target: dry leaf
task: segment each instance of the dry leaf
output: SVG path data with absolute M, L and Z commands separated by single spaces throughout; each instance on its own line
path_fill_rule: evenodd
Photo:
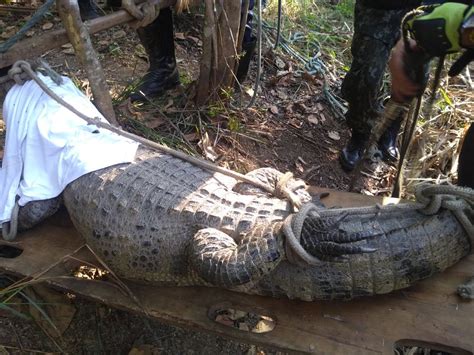
M 332 131 L 328 132 L 329 139 L 330 138 L 337 141 L 338 140 L 340 140 L 340 136 L 338 132 L 336 131 Z
M 278 91 L 277 95 L 280 99 L 285 100 L 289 99 L 288 98 L 288 95 L 284 92 L 280 91 Z
M 183 32 L 176 32 L 175 35 L 175 39 L 181 40 L 185 40 L 185 37 Z
M 279 113 L 278 107 L 275 105 L 273 105 L 269 107 L 270 112 L 276 115 Z
M 8 28 L 7 26 L 1 34 L 0 37 L 3 39 L 7 39 L 14 35 L 16 32 L 17 31 L 15 26 L 9 26 Z
M 320 117 L 321 123 L 324 123 L 326 120 L 325 115 L 322 113 L 320 113 Z
M 54 24 L 50 22 L 45 22 L 47 23 L 43 24 L 41 28 L 43 29 L 41 30 L 51 30 L 49 29 L 53 28 Z
M 33 37 L 31 36 L 35 35 L 35 31 L 34 30 L 30 30 L 26 32 L 25 35 L 27 37 Z
M 312 114 L 307 117 L 308 122 L 315 125 L 319 123 L 317 116 Z
M 187 36 L 187 38 L 191 40 L 197 44 L 198 46 L 202 46 L 202 42 L 199 38 L 191 36 Z
M 149 128 L 154 129 L 162 125 L 166 122 L 163 118 L 159 117 L 155 117 L 145 122 L 145 125 Z
M 75 52 L 74 48 L 70 47 L 72 48 L 67 48 L 62 50 L 61 52 L 65 54 L 72 55 L 76 54 L 75 53 Z
M 275 65 L 281 70 L 283 70 L 284 69 L 286 65 L 282 59 L 278 57 L 276 57 L 275 60 Z
M 213 162 L 216 161 L 219 156 L 214 150 L 214 149 L 211 143 L 208 135 L 206 131 L 202 136 L 201 140 L 198 144 L 198 145 L 201 149 L 203 153 L 206 158 Z
M 114 39 L 118 39 L 126 37 L 127 33 L 123 30 L 119 30 L 112 33 L 112 38 Z

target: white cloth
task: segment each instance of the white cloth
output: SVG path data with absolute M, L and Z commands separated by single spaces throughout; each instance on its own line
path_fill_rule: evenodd
M 97 134 L 97 126 L 88 126 L 86 122 L 48 96 L 34 81 L 28 81 L 22 86 L 16 85 L 8 92 L 3 107 L 3 117 L 6 128 L 6 138 L 3 161 L 0 171 L 0 223 L 9 221 L 17 196 L 19 196 L 19 205 L 22 206 L 31 201 L 47 199 L 58 196 L 70 182 L 87 173 L 110 166 L 133 161 L 137 149 L 138 143 L 101 128 Z M 103 117 L 83 93 L 75 87 L 71 80 L 65 77 L 62 85 L 58 86 L 48 77 L 40 75 L 43 81 L 57 94 L 77 109 L 90 117 Z

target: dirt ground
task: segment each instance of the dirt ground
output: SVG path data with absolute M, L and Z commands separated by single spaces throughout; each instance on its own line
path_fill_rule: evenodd
M 338 160 L 339 152 L 348 139 L 348 132 L 342 119 L 336 117 L 322 94 L 323 78 L 301 74 L 298 70 L 298 64 L 284 54 L 267 50 L 264 57 L 265 67 L 256 107 L 246 110 L 229 109 L 218 106 L 210 109 L 199 118 L 194 109 L 185 102 L 191 83 L 198 76 L 201 47 L 199 23 L 203 20 L 200 14 L 180 16 L 176 22 L 176 47 L 182 86 L 154 103 L 141 108 L 121 99 L 124 90 L 147 70 L 146 56 L 134 32 L 125 26 L 106 31 L 94 36 L 93 40 L 100 57 L 116 106 L 120 121 L 123 126 L 149 137 L 161 135 L 164 140 L 180 147 L 184 137 L 191 144 L 185 148 L 201 155 L 203 143 L 213 152 L 216 163 L 243 172 L 259 167 L 270 166 L 282 171 L 290 171 L 313 185 L 344 190 L 348 189 L 351 177 L 341 170 Z M 219 353 L 238 354 L 275 353 L 270 350 L 226 340 L 212 335 L 176 328 L 121 311 L 76 298 L 73 302 L 77 312 L 72 323 L 55 344 L 32 320 L 23 320 L 3 310 L 0 314 L 0 349 L 12 353 L 27 351 L 35 352 L 102 353 L 127 353 L 133 350 L 142 351 L 145 343 L 155 353 L 204 354 Z M 86 93 L 90 94 L 88 83 L 69 45 L 44 54 L 43 58 L 57 71 L 74 79 Z M 4 27 L 16 26 L 19 16 L 7 16 L 1 19 Z M 251 88 L 255 75 L 253 67 L 245 86 Z M 59 24 L 59 19 L 53 16 L 47 20 L 56 28 Z M 36 28 L 29 36 L 34 36 L 51 29 Z M 208 132 L 209 140 L 203 139 L 204 132 Z M 244 94 L 244 100 L 250 99 Z

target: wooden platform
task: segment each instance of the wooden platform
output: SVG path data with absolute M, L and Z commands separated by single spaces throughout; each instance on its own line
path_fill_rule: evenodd
M 139 302 L 135 301 L 109 282 L 80 280 L 69 276 L 74 263 L 67 257 L 84 244 L 65 217 L 57 216 L 47 223 L 19 236 L 15 245 L 23 249 L 23 253 L 15 259 L 0 258 L 0 269 L 12 274 L 23 276 L 36 276 L 57 287 L 115 307 L 145 314 L 170 324 L 211 332 L 238 340 L 285 350 L 323 354 L 367 354 L 376 353 L 393 354 L 394 343 L 401 340 L 412 340 L 414 344 L 428 343 L 430 348 L 443 349 L 442 345 L 446 346 L 460 354 L 471 354 L 474 350 L 474 302 L 461 300 L 455 293 L 456 287 L 474 274 L 474 254 L 468 257 L 444 273 L 420 283 L 409 289 L 389 295 L 365 298 L 349 302 L 316 302 L 310 303 L 243 295 L 222 290 L 207 288 L 168 288 L 148 287 L 126 283 Z M 271 332 L 260 334 L 243 331 L 216 323 L 208 317 L 209 309 L 224 303 L 241 310 L 255 310 L 259 313 L 269 315 L 276 319 L 276 328 Z M 333 191 L 325 203 L 332 205 L 349 206 L 366 204 L 374 201 L 363 196 Z M 83 248 L 75 257 L 97 263 L 92 255 Z

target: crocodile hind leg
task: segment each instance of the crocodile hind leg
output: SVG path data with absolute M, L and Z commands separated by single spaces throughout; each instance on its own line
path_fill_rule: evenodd
M 276 267 L 283 258 L 283 244 L 278 232 L 281 222 L 273 224 L 257 225 L 251 232 L 247 233 L 241 241 L 237 244 L 232 237 L 214 228 L 208 228 L 199 230 L 194 237 L 191 248 L 190 263 L 193 269 L 200 277 L 214 286 L 225 287 L 231 287 L 257 281 Z

